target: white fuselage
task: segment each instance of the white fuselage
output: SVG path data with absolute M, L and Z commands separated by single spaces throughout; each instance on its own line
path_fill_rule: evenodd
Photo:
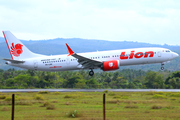
M 79 53 L 79 55 L 95 60 L 102 61 L 119 60 L 120 62 L 120 66 L 135 65 L 143 64 L 162 63 L 169 61 L 177 57 L 178 55 L 179 54 L 170 51 L 170 50 L 163 48 L 135 48 L 133 49 L 125 49 L 119 50 L 103 51 L 91 52 L 83 53 Z M 14 64 L 9 62 L 8 64 L 11 65 L 27 69 L 45 71 L 62 71 L 71 70 L 86 69 L 90 69 L 88 68 L 83 68 L 83 66 L 82 65 L 78 63 L 77 59 L 72 56 L 69 56 L 66 54 L 62 55 L 60 55 L 48 56 L 38 57 L 26 59 L 22 59 L 26 62 L 22 63 Z M 148 52 L 151 51 L 151 53 L 145 53 Z M 153 51 L 153 55 L 152 53 Z

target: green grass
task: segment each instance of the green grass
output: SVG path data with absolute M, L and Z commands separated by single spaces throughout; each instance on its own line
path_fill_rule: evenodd
M 57 92 L 48 92 L 45 91 L 37 93 L 37 92 L 18 93 L 14 93 L 16 97 L 15 106 L 15 120 L 30 120 L 34 119 L 43 120 L 72 120 L 70 119 L 77 120 L 101 120 L 103 117 L 103 92 L 61 92 L 63 93 Z M 155 92 L 106 92 L 106 114 L 107 120 L 117 120 L 121 119 L 128 120 L 142 120 L 146 119 L 161 120 L 172 120 L 180 118 L 180 100 L 179 93 L 167 92 Z M 7 120 L 11 119 L 11 97 L 13 93 L 1 93 L 1 96 L 6 96 L 0 99 L 0 118 L 3 120 Z

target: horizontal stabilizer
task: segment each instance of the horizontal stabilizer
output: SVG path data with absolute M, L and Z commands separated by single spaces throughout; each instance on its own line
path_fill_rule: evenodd
M 12 63 L 17 63 L 15 64 L 20 63 L 24 63 L 25 61 L 16 60 L 8 59 L 4 59 L 2 60 L 10 61 Z

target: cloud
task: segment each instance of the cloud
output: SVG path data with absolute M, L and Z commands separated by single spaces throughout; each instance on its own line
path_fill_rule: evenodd
M 60 37 L 67 38 L 75 38 L 100 39 L 107 40 L 122 41 L 126 40 L 152 43 L 161 44 L 167 43 L 168 44 L 176 44 L 180 45 L 179 41 L 180 23 L 179 24 L 180 16 L 180 1 L 176 0 L 125 0 L 116 0 L 112 1 L 106 0 L 91 0 L 87 1 L 81 0 L 55 0 L 49 1 L 37 0 L 25 0 L 27 1 L 19 0 L 9 1 L 7 0 L 0 4 L 0 11 L 5 11 L 0 13 L 0 30 L 10 30 L 15 34 L 17 38 L 29 40 L 30 39 L 47 39 Z

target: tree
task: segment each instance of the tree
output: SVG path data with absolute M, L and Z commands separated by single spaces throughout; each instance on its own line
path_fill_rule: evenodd
M 70 88 L 68 87 L 73 88 L 76 82 L 77 84 L 78 82 L 82 83 L 84 81 L 85 82 L 83 79 L 82 75 L 78 74 L 73 76 L 67 80 L 67 87 Z
M 132 82 L 130 82 L 128 86 L 130 86 L 127 88 L 133 89 L 137 88 L 136 87 L 134 83 Z
M 28 88 L 28 83 L 30 83 L 29 79 L 30 77 L 31 76 L 26 74 L 22 75 L 21 74 L 15 77 L 14 78 L 15 82 L 19 88 Z
M 169 83 L 173 88 L 173 89 L 177 88 L 177 83 L 175 78 L 171 78 L 170 80 L 169 78 Z
M 154 80 L 155 81 L 157 73 L 153 71 L 151 71 L 147 73 L 145 79 L 146 83 L 144 84 L 148 87 L 146 88 L 154 88 L 153 85 Z
M 13 78 L 10 78 L 6 79 L 5 84 L 7 89 L 8 88 L 17 88 L 16 84 Z
M 147 88 L 154 88 L 158 89 L 159 88 L 163 88 L 163 83 L 164 83 L 162 74 L 156 73 L 158 72 L 151 71 L 147 73 L 145 79 L 146 83 L 145 84 Z
M 117 80 L 117 86 L 121 88 L 128 88 L 128 83 L 129 85 L 128 81 L 129 80 L 127 80 L 122 77 L 118 77 Z
M 3 74 L 3 78 L 6 79 L 8 79 L 10 75 L 11 74 L 7 71 L 6 70 Z
M 142 84 L 140 80 L 139 79 L 135 79 L 131 82 L 134 84 L 135 88 L 142 88 Z
M 172 87 L 173 88 L 180 88 L 180 71 L 175 71 L 177 72 L 174 72 L 170 75 L 169 75 L 165 81 L 165 83 L 167 87 L 168 88 Z
M 30 75 L 29 80 L 28 86 L 31 88 L 35 88 L 40 87 L 38 85 L 39 81 L 40 81 L 38 76 L 31 76 Z
M 29 75 L 34 76 L 35 75 L 35 71 L 33 70 L 27 70 L 27 74 L 31 74 Z

